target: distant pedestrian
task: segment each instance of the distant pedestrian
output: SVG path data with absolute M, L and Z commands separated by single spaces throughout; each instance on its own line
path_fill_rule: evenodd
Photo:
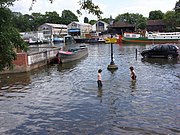
M 129 69 L 130 69 L 130 75 L 132 80 L 136 80 L 136 74 L 134 70 L 134 67 L 131 66 Z
M 97 75 L 98 78 L 97 83 L 99 88 L 102 87 L 102 78 L 101 74 L 102 70 L 100 68 L 98 71 L 98 77 Z

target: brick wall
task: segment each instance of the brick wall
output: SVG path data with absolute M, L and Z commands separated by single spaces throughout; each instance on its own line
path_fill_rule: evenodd
M 17 66 L 23 66 L 24 67 L 28 66 L 27 55 L 27 53 L 17 53 L 17 57 L 16 60 L 13 61 L 13 64 Z

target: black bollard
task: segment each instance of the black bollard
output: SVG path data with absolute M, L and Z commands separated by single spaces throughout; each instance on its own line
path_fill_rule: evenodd
M 137 59 L 137 47 L 136 49 L 136 61 Z

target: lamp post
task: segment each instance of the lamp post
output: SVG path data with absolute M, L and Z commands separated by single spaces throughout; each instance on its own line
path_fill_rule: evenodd
M 113 44 L 111 41 L 111 61 L 107 68 L 107 69 L 112 71 L 113 70 L 117 70 L 118 69 L 117 64 L 116 66 L 114 62 L 113 58 L 114 60 L 113 55 Z M 111 40 L 113 37 L 112 28 L 113 24 L 113 20 L 111 15 L 110 17 L 110 21 L 109 28 L 111 35 Z

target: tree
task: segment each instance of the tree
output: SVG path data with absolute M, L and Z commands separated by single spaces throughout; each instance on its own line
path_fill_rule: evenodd
M 12 61 L 16 58 L 16 54 L 14 50 L 14 48 L 19 48 L 23 50 L 25 50 L 27 49 L 27 45 L 21 38 L 19 33 L 17 29 L 15 29 L 12 25 L 12 12 L 7 8 L 6 8 L 7 3 L 5 4 L 4 4 L 1 2 L 0 1 L 1 5 L 0 12 L 1 13 L 0 24 L 0 71 L 2 71 L 5 67 L 7 68 L 11 68 L 12 66 Z M 3 4 L 5 7 L 2 7 Z
M 176 2 L 175 6 L 174 10 L 175 9 L 176 23 L 176 27 L 180 27 L 180 0 Z
M 84 17 L 84 23 L 89 23 L 89 19 L 86 17 Z
M 180 0 L 176 2 L 175 6 L 174 10 L 175 8 L 175 12 L 180 12 Z
M 81 15 L 81 13 L 82 15 L 81 10 L 85 10 L 89 12 L 87 13 L 93 13 L 91 14 L 98 16 L 96 17 L 101 18 L 101 14 L 103 14 L 103 13 L 100 9 L 98 5 L 96 5 L 91 1 L 93 0 L 79 0 L 80 9 L 76 11 L 78 12 L 77 13 Z
M 136 26 L 136 28 L 141 28 L 141 29 L 145 27 L 146 25 L 146 18 L 142 16 L 144 15 L 139 14 L 129 13 L 125 13 L 123 14 L 119 14 L 115 19 L 116 23 L 118 21 L 123 22 L 127 22 Z
M 91 20 L 90 19 L 89 24 L 93 25 L 98 21 L 94 20 Z
M 109 18 L 104 18 L 100 19 L 100 20 L 109 24 Z
M 167 11 L 164 16 L 164 21 L 166 25 L 166 31 L 175 31 L 176 22 L 175 19 L 176 21 L 176 16 L 174 11 Z
M 78 21 L 78 17 L 73 13 L 69 10 L 63 10 L 62 12 L 62 16 L 61 17 L 63 21 L 64 22 L 62 23 L 67 25 L 73 21 Z
M 165 14 L 161 12 L 163 11 L 157 10 L 153 11 L 152 10 L 149 14 L 149 19 L 152 20 L 163 19 L 164 15 Z
M 61 17 L 59 15 L 56 11 L 52 11 L 54 12 L 46 12 L 44 18 L 45 16 L 45 21 L 49 23 L 59 23 L 61 19 Z
M 81 10 L 85 10 L 89 13 L 93 13 L 91 14 L 98 16 L 96 17 L 101 18 L 101 16 L 103 13 L 100 9 L 98 5 L 96 5 L 91 1 L 93 0 L 79 0 L 79 2 L 78 2 L 80 6 L 80 7 L 77 11 L 78 14 L 81 15 L 82 15 Z M 29 8 L 31 11 L 33 6 L 37 0 L 32 0 L 32 3 L 30 8 Z M 53 3 L 54 0 L 48 0 L 52 3 Z M 17 1 L 15 0 L 10 0 L 13 1 Z
M 38 30 L 38 27 L 44 23 L 46 22 L 46 17 L 48 17 L 40 13 L 33 13 L 28 17 L 29 23 L 31 27 L 30 27 L 32 31 L 34 31 Z M 55 16 L 54 18 L 52 16 L 53 20 L 52 18 L 53 22 L 55 19 L 54 20 Z M 57 16 L 57 19 L 59 19 L 59 16 Z M 55 15 L 56 17 L 56 13 L 54 13 Z
M 12 23 L 14 27 L 18 29 L 18 31 L 22 32 L 27 31 L 32 31 L 33 29 L 34 24 L 32 22 L 32 16 L 27 14 L 23 15 L 19 12 L 13 12 Z
M 146 19 L 142 19 L 138 20 L 136 24 L 136 28 L 139 29 L 143 30 L 146 29 L 147 25 L 147 23 Z

